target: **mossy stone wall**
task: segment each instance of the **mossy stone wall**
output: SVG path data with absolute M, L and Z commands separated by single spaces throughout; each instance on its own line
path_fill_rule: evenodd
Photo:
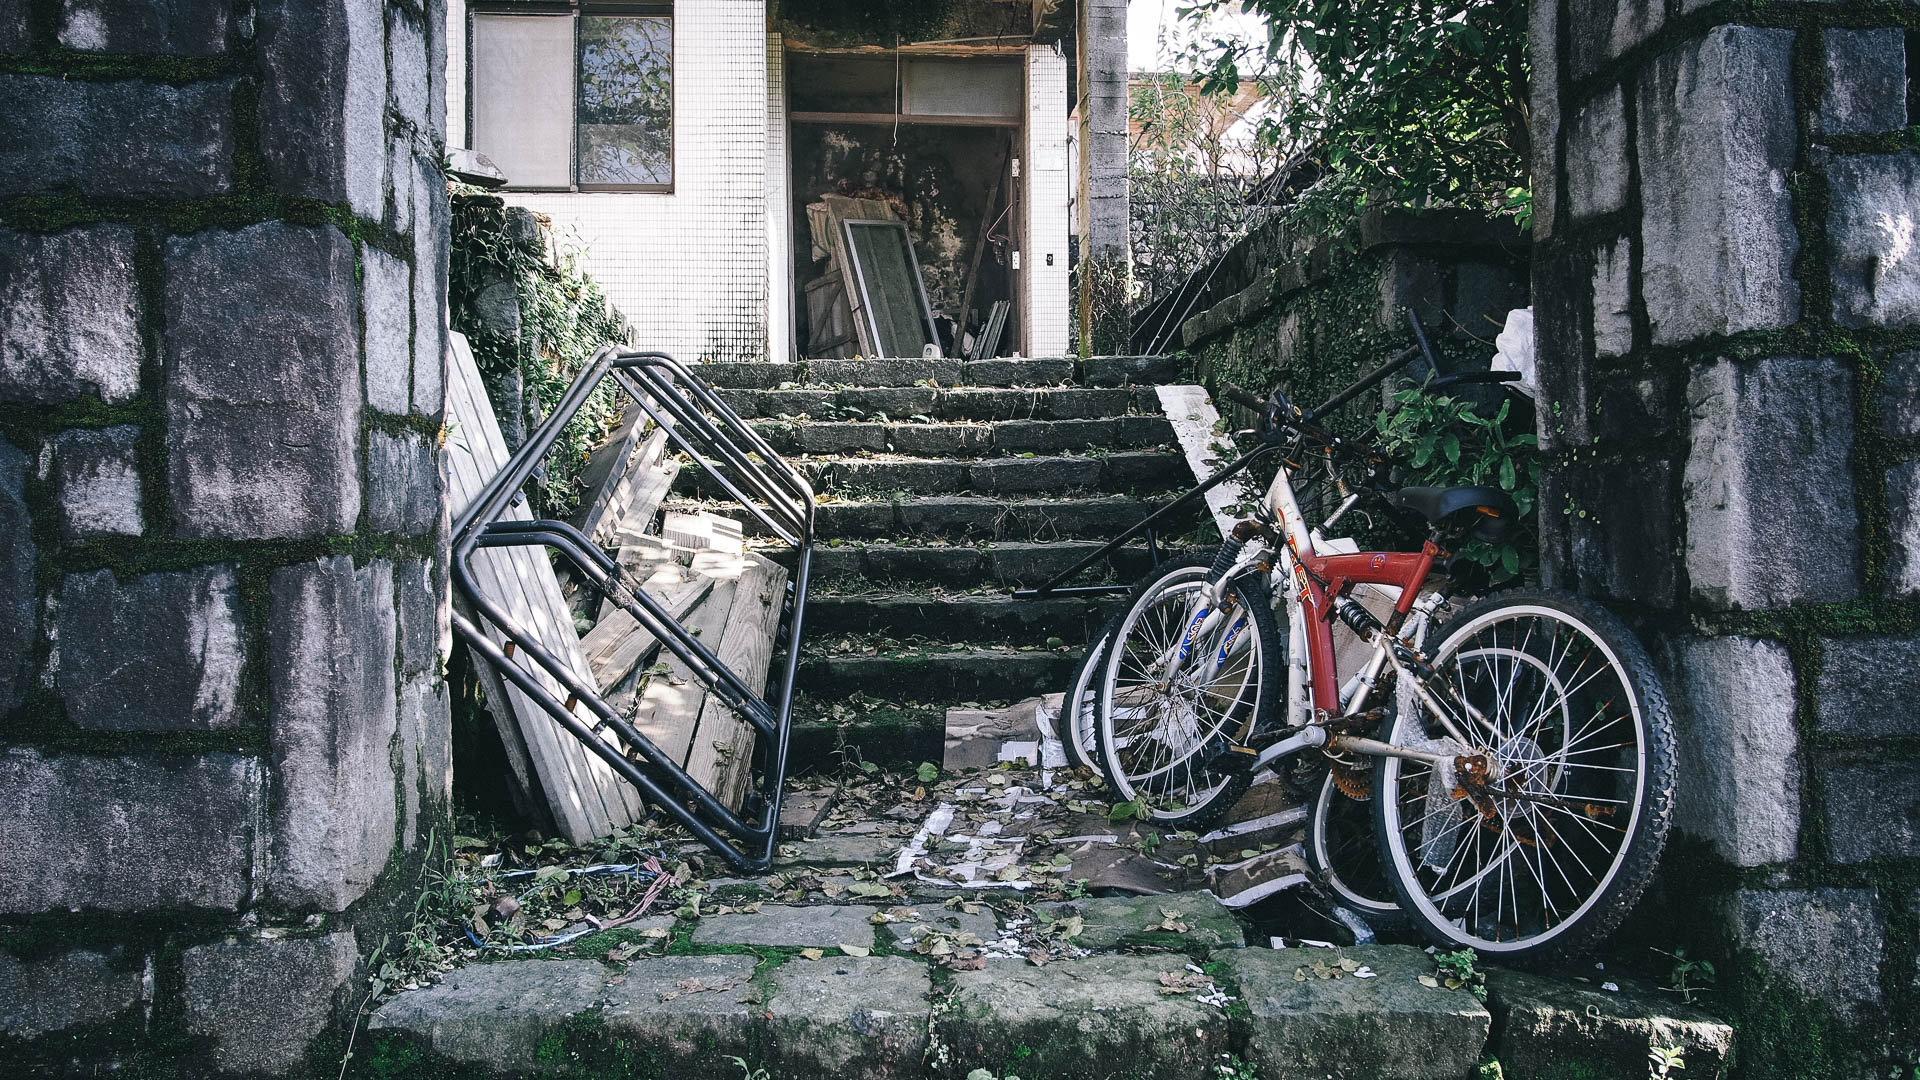
M 362 965 L 403 913 L 447 804 L 446 519 L 442 498 L 447 200 L 443 173 L 445 10 L 441 0 L 268 0 L 241 4 L 31 0 L 0 9 L 0 351 L 0 594 L 0 1055 L 10 1076 L 314 1073 L 310 1043 L 343 1025 L 364 992 Z
M 1546 580 L 1606 599 L 1631 619 L 1663 660 L 1682 728 L 1679 835 L 1642 919 L 1721 959 L 1718 999 L 1740 1028 L 1742 1077 L 1911 1076 L 1920 1042 L 1916 939 L 1920 934 L 1920 743 L 1911 687 L 1920 658 L 1913 552 L 1918 549 L 1920 311 L 1901 224 L 1920 211 L 1908 75 L 1920 12 L 1908 5 L 1559 0 L 1533 7 L 1536 319 L 1547 408 L 1543 408 L 1542 561 Z

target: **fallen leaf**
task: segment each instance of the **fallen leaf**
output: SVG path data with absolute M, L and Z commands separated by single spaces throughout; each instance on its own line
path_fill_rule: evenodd
M 870 955 L 871 951 L 869 947 L 842 943 L 839 947 L 847 956 L 862 957 L 866 957 Z
M 808 960 L 819 960 L 823 958 L 824 954 L 823 950 L 816 948 L 806 948 L 800 950 L 799 955 Z
M 1430 988 L 1439 988 L 1440 983 L 1434 976 L 1423 974 L 1418 977 L 1418 980 L 1421 984 Z

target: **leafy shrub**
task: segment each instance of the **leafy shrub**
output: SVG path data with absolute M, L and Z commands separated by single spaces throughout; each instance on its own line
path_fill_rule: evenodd
M 1537 565 L 1537 498 L 1539 471 L 1536 435 L 1531 431 L 1511 431 L 1512 400 L 1504 400 L 1490 414 L 1474 400 L 1413 388 L 1395 394 L 1396 409 L 1381 412 L 1376 419 L 1379 446 L 1404 460 L 1408 485 L 1458 486 L 1494 485 L 1511 494 L 1520 512 L 1519 528 L 1509 540 L 1496 545 L 1474 539 L 1462 545 L 1459 555 L 1488 569 L 1495 584 L 1530 574 Z
M 585 362 L 604 346 L 623 342 L 628 334 L 625 321 L 609 304 L 598 286 L 580 270 L 577 251 L 559 250 L 549 258 L 550 242 L 544 222 L 536 243 L 514 235 L 503 200 L 489 195 L 459 195 L 452 202 L 449 308 L 452 328 L 467 334 L 491 402 L 505 429 L 531 431 L 557 401 Z M 537 515 L 567 518 L 580 499 L 580 476 L 588 453 L 618 420 L 618 396 L 610 384 L 600 387 L 560 436 L 530 487 Z M 512 281 L 519 306 L 519 333 L 509 334 L 489 330 L 476 311 L 480 292 L 501 281 Z M 516 380 L 525 406 L 520 417 L 506 415 Z

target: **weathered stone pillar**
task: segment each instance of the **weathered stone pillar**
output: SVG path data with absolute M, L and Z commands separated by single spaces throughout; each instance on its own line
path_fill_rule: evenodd
M 1892 953 L 1920 927 L 1920 769 L 1913 704 L 1920 627 L 1920 497 L 1920 264 L 1911 248 L 1920 205 L 1920 159 L 1908 132 L 1907 36 L 1890 9 L 1571 0 L 1533 5 L 1536 245 L 1534 288 L 1542 375 L 1549 392 L 1540 434 L 1553 459 L 1541 492 L 1543 571 L 1547 579 L 1615 602 L 1664 653 L 1682 731 L 1677 828 L 1698 842 L 1671 848 L 1669 915 L 1701 913 L 1741 960 L 1720 978 L 1744 1024 L 1773 1043 L 1762 1054 L 1813 1053 L 1806 1075 L 1884 1074 L 1901 1018 L 1920 1014 L 1913 958 Z
M 257 5 L 61 0 L 0 5 L 0 335 L 0 731 L 0 1036 L 13 1074 L 95 1073 L 135 1060 L 160 1071 L 171 1058 L 233 1072 L 279 1074 L 305 1069 L 311 1044 L 364 995 L 356 970 L 402 903 L 428 827 L 445 817 L 449 793 L 443 436 L 447 201 L 442 173 L 444 13 L 437 0 L 264 0 Z
M 1126 352 L 1129 329 L 1127 318 L 1131 299 L 1131 253 L 1129 195 L 1129 104 L 1125 0 L 1081 0 L 1077 8 L 1076 91 L 1079 145 L 1077 187 L 1079 259 L 1078 278 L 1079 351 L 1084 355 L 1113 355 Z

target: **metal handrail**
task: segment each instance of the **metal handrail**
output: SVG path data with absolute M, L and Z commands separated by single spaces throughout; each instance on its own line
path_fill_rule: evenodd
M 775 851 L 790 739 L 793 696 L 810 574 L 815 514 L 814 494 L 806 481 L 706 384 L 666 353 L 606 350 L 598 352 L 581 370 L 544 421 L 463 512 L 452 531 L 451 581 L 481 619 L 507 639 L 509 651 L 493 643 L 474 622 L 456 613 L 452 627 L 480 661 L 491 666 L 643 795 L 742 872 L 770 866 Z M 626 570 L 569 523 L 553 520 L 500 520 L 536 467 L 602 381 L 610 376 L 662 428 L 674 446 L 697 463 L 771 532 L 797 550 L 795 570 L 776 639 L 784 635 L 787 653 L 772 695 L 765 698 L 674 619 Z M 480 590 L 470 561 L 481 548 L 546 547 L 560 554 L 596 592 L 625 612 L 684 664 L 691 675 L 757 731 L 767 752 L 760 797 L 750 797 L 738 815 L 616 711 L 600 693 Z M 569 694 L 564 702 L 508 654 L 521 651 Z M 585 705 L 593 723 L 575 714 L 574 705 Z

